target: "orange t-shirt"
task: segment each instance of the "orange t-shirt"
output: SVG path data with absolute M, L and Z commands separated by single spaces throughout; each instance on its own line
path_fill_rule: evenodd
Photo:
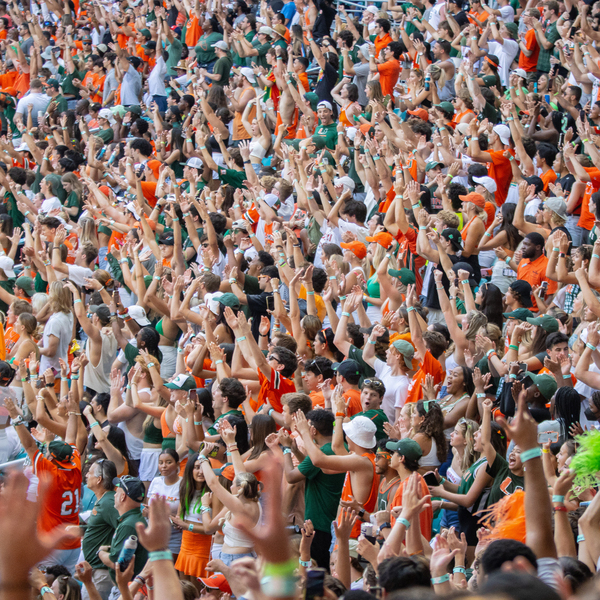
M 309 393 L 309 396 L 312 402 L 313 408 L 324 408 L 325 402 L 323 392 L 319 391 L 314 391 Z
M 361 394 L 360 390 L 350 389 L 343 393 L 344 401 L 349 402 L 347 412 L 347 416 L 351 417 L 364 411 L 363 410 L 361 400 Z
M 310 92 L 310 87 L 308 77 L 306 73 L 307 72 L 303 72 L 298 74 L 297 75 L 299 81 L 303 86 L 306 92 Z
M 282 413 L 283 407 L 281 400 L 282 395 L 289 393 L 296 392 L 296 388 L 293 381 L 284 377 L 277 371 L 271 368 L 271 376 L 268 380 L 261 371 L 258 372 L 259 378 L 259 382 L 261 385 L 257 401 L 251 401 L 252 409 L 255 411 L 268 401 L 276 412 Z
M 557 291 L 558 285 L 556 281 L 552 281 L 546 277 L 546 270 L 548 262 L 548 258 L 543 254 L 533 262 L 528 259 L 521 259 L 518 266 L 517 278 L 527 281 L 534 288 L 538 286 L 544 281 L 548 282 L 547 296 L 553 294 Z M 532 302 L 533 304 L 532 311 L 538 311 L 535 299 L 532 294 Z
M 550 183 L 554 183 L 557 179 L 557 175 L 552 168 L 543 173 L 541 174 L 541 178 L 544 184 L 544 191 L 548 193 L 549 185 Z
M 376 51 L 375 52 L 375 57 L 378 58 L 380 53 L 382 49 L 386 47 L 393 41 L 389 33 L 387 33 L 381 38 L 378 37 L 380 36 L 376 36 L 374 43 Z
M 192 48 L 196 46 L 199 39 L 202 35 L 203 31 L 200 25 L 198 17 L 194 15 L 188 19 L 186 26 L 185 42 L 188 48 Z
M 532 28 L 525 33 L 525 45 L 527 50 L 532 52 L 531 56 L 527 56 L 521 51 L 518 64 L 519 68 L 523 68 L 527 72 L 534 72 L 537 70 L 537 66 L 540 49 L 540 47 L 537 41 L 535 30 Z
M 242 112 L 236 111 L 233 120 L 233 131 L 232 140 L 235 141 L 250 139 L 251 137 L 250 132 L 247 132 L 242 122 Z M 237 103 L 244 104 L 247 97 L 255 97 L 255 92 L 253 87 L 249 86 L 242 90 Z M 248 117 L 248 122 L 251 122 L 256 116 L 256 105 L 253 104 Z
M 413 377 L 409 385 L 406 404 L 419 401 L 423 397 L 422 388 L 426 375 L 431 374 L 434 379 L 434 385 L 443 382 L 445 376 L 445 372 L 438 360 L 433 357 L 428 349 L 423 359 L 423 362 L 419 365 L 419 369 Z
M 495 181 L 497 185 L 497 190 L 495 193 L 495 198 L 496 204 L 500 207 L 506 200 L 512 179 L 512 170 L 509 159 L 504 156 L 504 151 L 498 150 L 489 150 L 492 160 L 492 164 L 488 163 L 489 174 Z M 514 157 L 514 150 L 511 150 L 511 153 Z
M 421 532 L 424 537 L 429 540 L 431 539 L 431 532 L 433 517 L 433 511 L 430 504 L 425 510 L 421 512 L 419 516 Z M 404 481 L 399 484 L 399 485 L 392 501 L 389 507 L 389 511 L 398 506 L 402 506 L 403 485 Z M 428 487 L 423 477 L 418 473 L 417 473 L 420 483 L 423 496 L 429 495 Z M 392 517 L 394 524 L 396 519 Z
M 367 452 L 361 455 L 364 457 L 368 457 L 372 464 L 373 468 L 373 478 L 370 491 L 367 500 L 362 504 L 365 511 L 370 513 L 375 510 L 378 494 L 379 482 L 380 478 L 377 474 L 375 468 L 375 454 L 372 452 Z M 353 493 L 350 473 L 347 471 L 341 496 L 341 500 L 347 501 L 351 500 L 351 497 L 355 497 Z M 357 519 L 353 527 L 350 537 L 353 539 L 357 539 L 361 531 L 361 521 Z M 338 524 L 340 521 L 340 517 L 338 517 Z
M 587 183 L 581 205 L 581 215 L 578 221 L 578 226 L 589 231 L 591 231 L 594 226 L 595 220 L 595 216 L 589 209 L 589 202 L 592 195 L 600 189 L 600 170 L 595 167 L 588 168 L 584 167 L 592 181 Z
M 39 450 L 34 454 L 32 462 L 34 474 L 40 478 L 47 476 L 51 482 L 51 486 L 40 508 L 40 513 L 38 517 L 38 529 L 46 533 L 61 525 L 79 526 L 79 509 L 82 480 L 80 455 L 75 446 L 73 446 L 73 454 L 71 460 L 59 463 L 45 458 Z M 79 548 L 81 544 L 80 538 L 65 540 L 57 548 L 61 550 Z
M 388 95 L 392 96 L 394 88 L 397 82 L 401 68 L 399 61 L 392 57 L 391 59 L 377 66 L 380 77 L 380 83 L 382 92 L 384 96 Z

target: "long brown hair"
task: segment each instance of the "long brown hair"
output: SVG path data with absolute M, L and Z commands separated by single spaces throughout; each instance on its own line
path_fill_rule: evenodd
M 417 401 L 417 410 L 419 415 L 425 418 L 422 422 L 418 433 L 422 433 L 435 441 L 437 446 L 437 458 L 442 464 L 448 456 L 448 446 L 444 433 L 444 418 L 443 413 L 438 403 L 434 401 L 427 401 L 427 405 L 423 400 Z

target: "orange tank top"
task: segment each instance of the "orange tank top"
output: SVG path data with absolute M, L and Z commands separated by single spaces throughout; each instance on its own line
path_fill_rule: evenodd
M 363 504 L 364 510 L 370 513 L 374 511 L 378 497 L 379 477 L 376 473 L 375 466 L 375 454 L 372 452 L 366 452 L 361 456 L 368 457 L 372 464 L 373 470 L 373 477 L 371 487 L 368 498 Z M 350 473 L 347 472 L 342 492 L 341 500 L 349 500 L 354 496 L 353 493 Z M 360 521 L 357 520 L 353 527 L 350 538 L 355 539 L 360 535 Z

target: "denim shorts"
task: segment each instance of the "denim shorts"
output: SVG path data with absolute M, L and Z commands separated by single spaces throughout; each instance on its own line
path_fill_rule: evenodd
M 247 557 L 256 558 L 256 554 L 253 552 L 242 553 L 236 554 L 232 554 L 221 552 L 220 558 L 226 566 L 229 566 L 236 560 Z

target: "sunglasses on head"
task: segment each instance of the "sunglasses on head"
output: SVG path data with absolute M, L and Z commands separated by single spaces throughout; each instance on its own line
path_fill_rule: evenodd
M 365 379 L 363 383 L 367 386 L 371 386 L 376 388 L 380 388 L 383 387 L 383 383 L 381 381 L 373 379 Z
M 313 367 L 313 366 L 318 370 L 319 374 L 323 375 L 323 373 L 317 361 L 313 359 L 308 363 L 306 365 L 307 369 L 309 367 Z

